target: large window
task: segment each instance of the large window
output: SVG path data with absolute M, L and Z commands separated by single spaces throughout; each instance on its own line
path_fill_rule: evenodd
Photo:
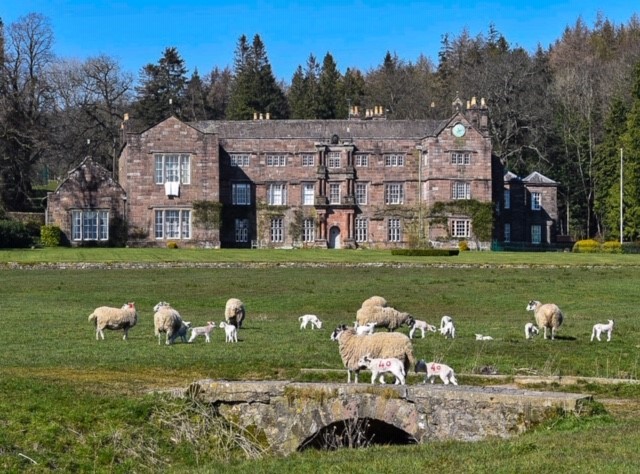
M 463 199 L 471 199 L 470 192 L 470 183 L 459 181 L 455 181 L 452 186 L 452 199 L 456 200 Z
M 470 165 L 470 161 L 471 156 L 469 152 L 451 152 L 451 164 L 458 165 Z
M 504 226 L 504 242 L 511 242 L 511 224 L 509 223 L 505 223 Z
M 338 183 L 330 183 L 329 188 L 329 200 L 330 204 L 340 204 L 340 184 Z
M 542 239 L 541 225 L 532 225 L 531 228 L 531 243 L 534 244 L 540 244 Z
M 235 153 L 230 155 L 230 165 L 234 167 L 245 167 L 249 166 L 250 162 L 250 159 L 249 154 L 237 153 Z
M 248 242 L 249 238 L 249 219 L 237 218 L 239 219 L 235 219 L 235 241 L 241 243 Z
M 182 184 L 190 184 L 190 156 L 187 154 L 155 154 L 155 184 L 163 184 L 166 182 L 178 182 Z
M 282 167 L 286 166 L 286 157 L 285 155 L 275 154 L 269 154 L 266 158 L 266 162 L 267 166 L 274 167 Z
M 368 242 L 368 219 L 360 217 L 355 219 L 355 238 L 357 242 Z
M 471 227 L 470 221 L 465 219 L 460 220 L 451 220 L 451 233 L 453 237 L 462 238 L 466 238 L 470 237 L 470 233 Z
M 302 183 L 302 197 L 303 205 L 314 205 L 314 198 L 315 192 L 314 187 L 314 183 Z
M 72 241 L 107 241 L 109 238 L 109 211 L 80 210 L 74 210 L 72 213 Z
M 191 211 L 183 209 L 166 209 L 155 211 L 155 239 L 191 239 Z
M 388 242 L 401 242 L 401 222 L 399 218 L 390 218 L 388 221 Z
M 356 204 L 361 205 L 367 205 L 368 201 L 368 192 L 367 183 L 356 183 L 355 192 Z
M 271 183 L 268 188 L 268 205 L 286 205 L 287 199 L 286 192 L 286 188 L 285 184 L 279 183 Z
M 305 167 L 313 167 L 315 164 L 315 155 L 313 154 L 302 154 L 302 166 Z
M 309 218 L 303 220 L 303 242 L 315 242 L 315 223 L 314 219 Z
M 341 153 L 339 152 L 329 152 L 328 155 L 327 159 L 327 163 L 329 168 L 340 168 L 341 164 Z
M 251 183 L 232 183 L 232 205 L 251 205 Z
M 510 190 L 505 188 L 503 197 L 504 199 L 504 209 L 510 209 L 510 200 L 511 202 Z
M 270 232 L 271 242 L 284 242 L 284 219 L 281 217 L 271 218 L 270 225 Z
M 541 208 L 541 193 L 537 192 L 532 192 L 531 195 L 531 210 L 540 210 Z
M 384 156 L 385 160 L 385 166 L 390 167 L 400 167 L 404 166 L 404 155 L 402 154 L 388 154 Z
M 385 185 L 385 204 L 392 205 L 403 204 L 404 200 L 404 187 L 402 183 L 389 183 Z

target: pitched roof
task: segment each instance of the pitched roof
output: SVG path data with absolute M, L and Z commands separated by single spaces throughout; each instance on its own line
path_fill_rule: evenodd
M 517 175 L 510 171 L 507 171 L 504 175 L 503 180 L 506 182 L 508 182 L 515 179 L 515 180 L 519 180 L 519 178 Z
M 203 121 L 190 124 L 205 133 L 214 133 L 221 138 L 304 138 L 322 141 L 336 134 L 341 140 L 372 138 L 394 138 L 419 139 L 429 136 L 433 136 L 442 126 L 442 121 L 436 120 L 252 120 L 248 121 Z
M 524 178 L 523 182 L 530 184 L 551 185 L 559 184 L 557 182 L 547 177 L 536 171 L 534 171 Z

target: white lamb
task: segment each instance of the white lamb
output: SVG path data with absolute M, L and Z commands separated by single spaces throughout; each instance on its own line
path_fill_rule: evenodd
M 607 334 L 607 341 L 611 340 L 612 333 L 614 324 L 614 320 L 608 320 L 608 324 L 601 323 L 595 324 L 592 329 L 591 342 L 596 337 L 598 341 L 601 341 L 601 335 L 603 332 Z
M 360 368 L 364 368 L 370 370 L 372 373 L 371 384 L 375 384 L 375 380 L 380 374 L 380 383 L 384 384 L 385 382 L 383 373 L 392 373 L 395 377 L 395 384 L 405 385 L 405 375 L 406 375 L 403 362 L 396 358 L 372 358 L 367 354 L 359 359 L 358 364 Z
M 301 323 L 300 325 L 300 329 L 306 329 L 307 325 L 311 323 L 311 328 L 312 330 L 316 328 L 321 329 L 322 327 L 322 322 L 316 315 L 310 314 L 306 314 L 298 318 Z
M 93 321 L 96 328 L 96 341 L 101 337 L 104 341 L 104 329 L 115 330 L 123 329 L 124 333 L 123 340 L 128 340 L 128 331 L 137 324 L 138 315 L 133 301 L 125 304 L 120 308 L 110 307 L 104 306 L 96 308 L 88 318 L 89 321 Z
M 525 333 L 525 337 L 526 339 L 530 339 L 535 335 L 539 334 L 539 330 L 534 324 L 529 322 L 525 324 L 525 328 L 524 329 Z
M 442 326 L 440 330 L 441 334 L 447 338 L 455 338 L 455 327 L 453 323 L 453 321 L 449 320 L 451 321 L 446 322 L 443 327 Z
M 446 315 L 441 318 L 440 329 L 442 330 L 447 323 L 453 322 L 452 318 L 450 316 Z
M 427 323 L 426 321 L 414 319 L 410 325 L 410 329 L 409 336 L 412 340 L 414 334 L 416 330 L 420 329 L 423 339 L 425 336 L 425 331 L 433 332 L 437 332 L 437 328 L 432 325 Z
M 476 340 L 482 340 L 486 341 L 493 340 L 493 337 L 480 334 L 475 334 Z
M 445 385 L 450 383 L 454 385 L 458 385 L 453 369 L 447 365 L 437 362 L 428 362 L 428 363 L 421 359 L 417 363 L 415 367 L 415 372 L 425 372 L 426 374 L 424 382 L 430 381 L 430 383 L 434 383 L 435 376 L 439 376 Z
M 190 343 L 194 341 L 198 336 L 205 336 L 206 343 L 210 343 L 210 335 L 211 331 L 215 328 L 215 322 L 208 321 L 206 326 L 194 327 L 191 328 L 191 336 L 188 342 Z
M 230 343 L 238 342 L 237 334 L 238 332 L 236 326 L 230 323 L 222 322 L 219 325 L 220 328 L 224 328 L 225 332 L 225 342 Z
M 363 325 L 358 325 L 356 328 L 355 326 L 356 334 L 360 336 L 365 335 L 370 335 L 374 333 L 374 330 L 376 326 L 376 322 L 370 322 Z
M 540 301 L 532 300 L 527 304 L 526 311 L 533 311 L 536 323 L 539 328 L 544 328 L 544 339 L 547 339 L 547 328 L 549 328 L 551 333 L 551 340 L 554 340 L 557 329 L 562 325 L 564 318 L 563 313 L 557 305 L 552 303 L 542 304 Z

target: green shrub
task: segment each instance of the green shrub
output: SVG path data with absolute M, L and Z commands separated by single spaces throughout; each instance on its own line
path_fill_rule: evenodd
M 21 222 L 13 220 L 0 220 L 0 248 L 29 248 L 33 243 L 33 239 L 29 232 L 28 228 Z
M 459 249 L 395 249 L 391 251 L 392 255 L 405 256 L 455 256 L 459 254 Z
M 462 240 L 464 241 L 460 241 L 458 245 L 460 251 L 470 251 L 467 241 Z
M 622 245 L 622 252 L 626 254 L 640 254 L 640 242 L 624 242 Z
M 601 248 L 602 252 L 607 253 L 622 253 L 622 244 L 618 241 L 607 241 L 602 244 Z
M 167 248 L 172 249 L 177 249 L 178 247 L 178 246 L 177 242 L 173 241 L 168 241 L 167 244 Z
M 61 231 L 60 227 L 53 225 L 45 225 L 40 227 L 40 240 L 41 244 L 45 247 L 56 247 L 60 246 L 61 242 Z
M 578 253 L 595 253 L 600 251 L 600 243 L 593 239 L 587 239 L 583 240 L 580 240 L 575 243 L 573 247 L 572 251 Z

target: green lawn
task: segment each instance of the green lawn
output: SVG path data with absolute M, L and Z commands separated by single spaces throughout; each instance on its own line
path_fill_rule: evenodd
M 184 386 L 197 379 L 282 379 L 306 381 L 346 381 L 336 345 L 329 340 L 330 331 L 339 323 L 351 323 L 362 300 L 374 294 L 385 296 L 390 304 L 436 325 L 445 313 L 456 320 L 457 338 L 449 341 L 434 333 L 413 342 L 417 357 L 444 361 L 456 369 L 461 384 L 482 383 L 470 375 L 489 365 L 504 375 L 529 374 L 638 379 L 640 321 L 636 318 L 640 257 L 629 255 L 523 254 L 468 252 L 450 258 L 394 257 L 389 252 L 359 251 L 256 250 L 250 251 L 163 249 L 45 249 L 0 252 L 0 262 L 22 262 L 26 269 L 0 269 L 2 300 L 0 307 L 0 466 L 6 472 L 86 471 L 105 472 L 373 472 L 422 472 L 434 469 L 444 472 L 553 472 L 559 468 L 571 472 L 632 472 L 639 462 L 640 415 L 632 408 L 640 405 L 640 387 L 626 384 L 598 385 L 584 383 L 568 389 L 592 394 L 611 408 L 610 413 L 560 420 L 513 440 L 476 443 L 438 443 L 409 447 L 379 447 L 331 453 L 306 452 L 284 459 L 267 457 L 254 462 L 216 430 L 204 432 L 204 443 L 182 442 L 175 433 L 197 424 L 198 416 L 176 401 L 148 393 L 149 389 Z M 224 302 L 231 296 L 244 300 L 248 314 L 238 345 L 225 344 L 221 329 L 214 330 L 211 345 L 200 338 L 193 344 L 159 345 L 153 334 L 152 306 L 160 300 L 170 301 L 186 319 L 196 324 L 222 320 Z M 94 328 L 86 319 L 97 305 L 117 306 L 135 300 L 141 318 L 125 343 L 120 332 L 106 332 L 106 341 L 96 341 Z M 559 304 L 567 317 L 556 341 L 524 340 L 523 327 L 533 316 L 524 309 L 531 298 Z M 129 263 L 204 262 L 227 264 L 208 268 L 163 267 L 44 269 L 30 265 L 41 262 L 125 262 Z M 589 342 L 592 324 L 613 318 L 617 323 L 611 343 Z M 298 315 L 314 312 L 326 323 L 322 330 L 299 331 Z M 475 341 L 474 332 L 494 336 L 494 341 Z M 169 413 L 177 414 L 169 426 L 161 420 Z M 232 266 L 230 262 L 252 262 L 249 268 Z M 306 368 L 333 370 L 308 372 Z

